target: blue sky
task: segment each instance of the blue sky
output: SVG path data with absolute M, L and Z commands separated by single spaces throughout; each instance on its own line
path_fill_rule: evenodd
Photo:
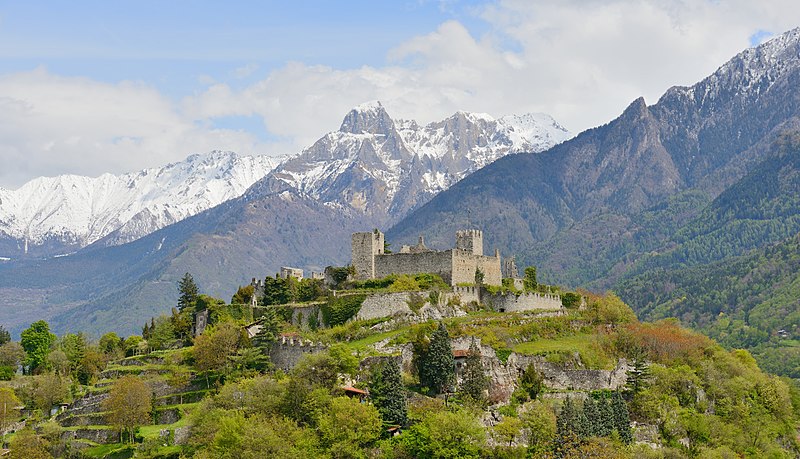
M 350 107 L 380 99 L 392 116 L 431 122 L 459 110 L 485 112 L 497 117 L 511 113 L 546 112 L 575 133 L 609 121 L 640 95 L 653 104 L 669 86 L 694 84 L 741 50 L 800 25 L 800 8 L 794 0 L 686 0 L 679 2 L 648 0 L 338 1 L 224 1 L 50 1 L 0 2 L 0 166 L 0 187 L 14 189 L 34 177 L 44 175 L 118 173 L 160 165 L 214 149 L 234 150 L 242 154 L 294 154 L 337 126 Z

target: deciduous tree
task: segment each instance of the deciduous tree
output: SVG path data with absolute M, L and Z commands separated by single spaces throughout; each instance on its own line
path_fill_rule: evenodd
M 8 426 L 19 418 L 20 414 L 20 407 L 22 406 L 22 402 L 17 397 L 12 389 L 3 387 L 4 388 L 0 388 L 0 432 L 4 432 Z
M 103 403 L 104 410 L 108 412 L 106 422 L 120 430 L 120 442 L 124 433 L 128 433 L 127 440 L 133 443 L 135 430 L 140 426 L 149 423 L 152 409 L 152 391 L 142 380 L 135 376 L 126 376 L 117 380 L 110 390 L 108 398 Z
M 30 373 L 45 365 L 47 355 L 50 351 L 51 345 L 56 341 L 57 337 L 50 331 L 48 323 L 43 320 L 35 322 L 28 328 L 21 333 L 21 344 L 26 353 L 25 366 L 28 373 Z

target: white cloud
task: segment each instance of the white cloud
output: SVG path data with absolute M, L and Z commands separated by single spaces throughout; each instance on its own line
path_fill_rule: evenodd
M 496 115 L 534 111 L 547 112 L 575 132 L 607 122 L 617 116 L 631 101 L 642 94 L 651 105 L 670 85 L 690 85 L 703 78 L 745 47 L 759 30 L 778 34 L 800 24 L 800 11 L 791 0 L 755 1 L 653 0 L 575 0 L 551 1 L 505 0 L 482 9 L 479 14 L 489 25 L 488 32 L 478 37 L 456 21 L 444 22 L 435 31 L 398 44 L 387 56 L 387 66 L 341 69 L 292 61 L 268 74 L 267 78 L 243 88 L 208 78 L 206 91 L 174 102 L 147 85 L 127 82 L 112 85 L 84 79 L 59 77 L 43 70 L 0 77 L 0 184 L 20 185 L 22 179 L 42 174 L 121 172 L 178 160 L 193 152 L 222 148 L 247 153 L 282 153 L 299 151 L 330 130 L 336 129 L 347 110 L 364 101 L 380 99 L 392 115 L 426 122 L 442 118 L 458 110 L 486 112 Z M 267 130 L 282 142 L 264 144 L 242 131 L 214 129 L 213 118 L 233 115 L 262 116 Z M 251 77 L 257 66 L 250 65 L 230 70 L 231 78 Z

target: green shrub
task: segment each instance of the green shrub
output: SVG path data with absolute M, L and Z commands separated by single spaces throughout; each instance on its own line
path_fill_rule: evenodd
M 321 307 L 323 323 L 329 327 L 343 324 L 356 315 L 360 309 L 362 304 L 366 297 L 366 295 L 361 294 L 359 295 L 341 296 L 337 297 L 330 296 L 325 304 Z

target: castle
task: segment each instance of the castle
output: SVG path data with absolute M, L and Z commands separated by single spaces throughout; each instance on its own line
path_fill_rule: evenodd
M 384 246 L 384 234 L 377 229 L 370 232 L 361 232 L 352 234 L 352 264 L 355 270 L 355 278 L 361 280 L 382 278 L 392 274 L 415 274 L 423 272 L 438 274 L 442 279 L 454 286 L 467 283 L 475 283 L 477 270 L 483 273 L 483 284 L 500 286 L 502 282 L 501 259 L 497 249 L 494 256 L 483 256 L 483 233 L 479 230 L 461 230 L 456 232 L 455 248 L 439 251 L 430 249 L 425 246 L 423 237 L 419 238 L 418 244 L 413 246 L 403 246 L 398 253 L 386 253 Z

